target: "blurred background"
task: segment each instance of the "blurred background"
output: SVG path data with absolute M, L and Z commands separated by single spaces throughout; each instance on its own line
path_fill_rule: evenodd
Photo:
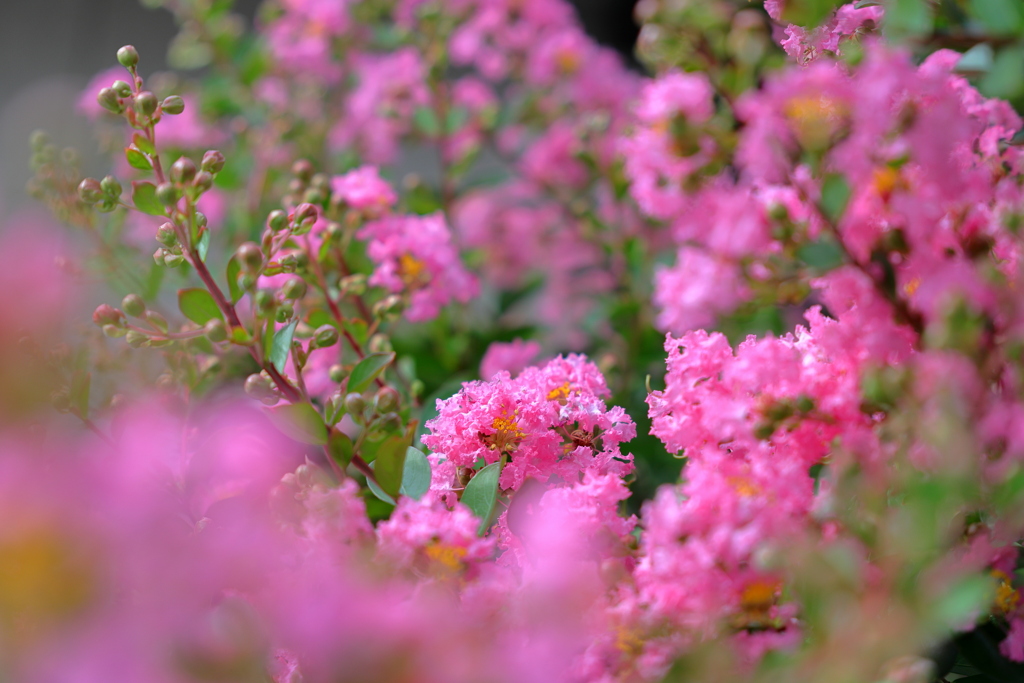
M 97 158 L 89 124 L 75 112 L 75 104 L 93 75 L 116 64 L 115 51 L 124 44 L 135 44 L 143 58 L 143 74 L 167 68 L 167 47 L 177 31 L 172 14 L 162 8 L 150 9 L 138 0 L 6 0 L 0 3 L 0 219 L 32 203 L 23 190 L 30 175 L 28 137 L 34 129 L 44 128 L 59 147 L 73 146 L 82 153 L 86 171 L 105 172 Z M 637 0 L 572 0 L 591 35 L 630 58 L 637 33 L 632 11 Z M 262 0 L 236 0 L 235 9 L 251 23 Z

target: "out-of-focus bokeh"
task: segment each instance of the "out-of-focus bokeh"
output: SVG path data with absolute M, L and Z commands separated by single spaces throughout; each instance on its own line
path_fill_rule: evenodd
M 114 52 L 124 44 L 133 43 L 145 57 L 145 73 L 167 68 L 166 51 L 177 30 L 171 13 L 163 9 L 150 9 L 138 0 L 6 0 L 0 3 L 0 219 L 33 202 L 22 190 L 28 178 L 29 136 L 34 129 L 46 129 L 58 146 L 74 146 L 83 156 L 85 172 L 94 174 L 106 172 L 96 155 L 90 126 L 75 112 L 74 105 L 92 76 L 114 64 Z M 629 57 L 638 32 L 632 15 L 636 0 L 573 0 L 588 31 L 601 42 L 612 46 Z M 262 0 L 235 0 L 235 9 L 251 23 Z

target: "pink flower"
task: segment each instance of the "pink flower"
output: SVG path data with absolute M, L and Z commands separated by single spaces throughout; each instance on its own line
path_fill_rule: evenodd
M 397 200 L 397 196 L 389 183 L 380 178 L 378 168 L 371 166 L 363 166 L 340 176 L 334 176 L 331 181 L 331 190 L 334 197 L 339 198 L 348 206 L 371 217 L 379 215 L 392 208 Z
M 659 266 L 654 275 L 654 305 L 660 309 L 657 320 L 657 328 L 678 333 L 693 329 L 712 325 L 718 315 L 731 312 L 749 296 L 738 265 L 701 249 L 692 247 L 681 247 L 678 251 L 676 264 L 668 268 Z
M 539 354 L 541 350 L 540 344 L 534 340 L 526 341 L 518 338 L 509 343 L 495 342 L 490 344 L 481 361 L 480 370 L 480 376 L 485 379 L 491 378 L 499 372 L 504 371 L 513 376 L 517 375 L 533 361 Z
M 478 285 L 474 276 L 465 269 L 451 240 L 451 234 L 441 212 L 426 216 L 388 216 L 366 224 L 357 235 L 368 242 L 367 253 L 377 266 L 369 280 L 369 284 L 383 287 L 388 291 L 408 296 L 408 308 L 405 314 L 410 321 L 419 322 L 435 318 L 442 307 L 454 301 L 464 304 L 477 294 Z

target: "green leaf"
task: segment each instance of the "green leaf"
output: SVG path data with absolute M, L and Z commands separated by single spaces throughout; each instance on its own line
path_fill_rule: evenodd
M 464 107 L 452 107 L 447 113 L 445 130 L 449 135 L 457 133 L 465 124 L 469 118 L 469 111 Z
M 197 251 L 201 261 L 205 263 L 211 238 L 210 236 L 210 232 L 208 229 L 203 231 L 197 245 Z
M 130 166 L 139 170 L 150 171 L 153 167 L 151 162 L 147 156 L 141 151 L 133 146 L 125 147 L 125 156 Z
M 135 133 L 132 138 L 132 144 L 139 150 L 148 155 L 152 156 L 156 155 L 156 149 L 154 144 L 145 136 L 140 133 Z
M 356 318 L 350 318 L 345 321 L 344 325 L 346 330 L 361 344 L 365 344 L 368 339 L 368 324 L 363 320 Z
M 411 498 L 418 500 L 429 490 L 431 479 L 431 469 L 429 461 L 424 453 L 416 448 L 411 447 L 407 449 L 400 493 Z
M 816 27 L 822 24 L 826 18 L 830 17 L 838 4 L 837 0 L 787 0 L 783 12 L 782 18 L 785 22 L 792 23 L 805 27 Z
M 233 256 L 227 263 L 226 272 L 226 276 L 229 293 L 232 305 L 236 303 L 241 299 L 244 294 L 244 290 L 238 285 L 238 277 L 241 272 L 241 267 L 237 258 Z
M 200 288 L 179 289 L 178 296 L 179 308 L 188 319 L 200 325 L 204 325 L 209 321 L 216 318 L 224 320 L 222 314 L 211 294 L 207 290 Z
M 797 250 L 797 257 L 806 264 L 820 271 L 828 271 L 841 266 L 844 262 L 844 255 L 840 247 L 831 239 L 821 239 L 817 241 L 804 244 Z
M 367 478 L 367 485 L 370 491 L 380 500 L 393 506 L 397 504 L 395 499 L 384 491 L 374 480 Z M 369 467 L 375 470 L 375 463 L 370 463 Z
M 374 463 L 374 472 L 377 483 L 382 490 L 394 499 L 399 495 L 403 481 L 403 475 L 406 457 L 409 446 L 409 437 L 403 434 L 390 437 L 383 442 L 377 450 L 377 454 Z
M 290 352 L 293 337 L 298 321 L 294 320 L 285 327 L 275 333 L 269 355 L 270 360 L 274 366 L 279 372 L 283 372 Z
M 165 216 L 165 208 L 159 201 L 156 196 L 156 188 L 152 183 L 143 181 L 132 181 L 132 200 L 135 207 L 139 210 L 145 213 L 156 216 Z
M 502 463 L 498 461 L 484 467 L 475 474 L 466 486 L 461 497 L 461 502 L 467 505 L 470 509 L 481 521 L 478 534 L 482 535 L 488 529 L 498 495 L 498 484 L 501 471 Z
M 347 389 L 348 393 L 360 393 L 369 387 L 372 383 L 395 358 L 394 352 L 378 353 L 367 355 L 354 367 L 348 379 Z
M 354 451 L 353 443 L 348 435 L 339 430 L 331 429 L 329 433 L 327 446 L 330 456 L 339 466 L 343 471 L 351 461 Z
M 956 73 L 973 74 L 983 74 L 989 72 L 993 66 L 994 52 L 991 46 L 986 43 L 979 43 L 964 53 L 955 66 Z
M 421 106 L 414 111 L 413 118 L 413 122 L 415 126 L 420 132 L 429 137 L 436 137 L 440 132 L 440 124 L 434 110 L 428 107 Z
M 890 40 L 899 41 L 909 38 L 922 37 L 932 32 L 934 25 L 934 11 L 927 0 L 893 0 L 886 5 L 886 14 L 883 29 Z
M 960 624 L 989 605 L 995 597 L 995 588 L 993 579 L 989 576 L 973 575 L 964 578 L 953 585 L 939 598 L 933 606 L 938 620 L 945 625 L 954 626 Z
M 1020 31 L 1024 18 L 1020 0 L 970 0 L 970 13 L 980 21 L 991 35 L 996 36 L 1012 35 Z
M 980 91 L 988 97 L 1008 99 L 1013 99 L 1024 92 L 1024 48 L 1018 45 L 1004 48 L 997 53 L 991 69 L 980 82 L 978 86 Z
M 845 210 L 851 195 L 851 188 L 843 175 L 831 173 L 825 177 L 822 185 L 820 207 L 825 216 L 834 224 L 838 224 Z
M 89 408 L 89 401 L 91 381 L 91 374 L 82 370 L 78 370 L 73 374 L 70 386 L 70 395 L 71 405 L 76 414 L 83 419 L 88 418 Z
M 297 403 L 267 409 L 272 423 L 286 435 L 299 442 L 323 446 L 328 443 L 328 430 L 320 416 L 310 403 Z

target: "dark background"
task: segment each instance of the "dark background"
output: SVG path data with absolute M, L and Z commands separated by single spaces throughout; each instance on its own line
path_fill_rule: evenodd
M 144 73 L 166 68 L 166 47 L 177 31 L 171 14 L 164 9 L 147 9 L 136 0 L 0 0 L 0 216 L 8 215 L 29 202 L 22 189 L 28 178 L 28 135 L 37 128 L 45 129 L 60 146 L 74 146 L 84 152 L 87 168 L 91 158 L 92 137 L 88 124 L 74 112 L 74 104 L 93 74 L 115 65 L 115 51 L 124 44 L 135 44 L 142 56 Z M 637 31 L 632 16 L 636 0 L 572 0 L 589 32 L 601 42 L 618 48 L 624 55 L 630 55 Z M 236 9 L 251 19 L 261 0 L 236 0 Z

